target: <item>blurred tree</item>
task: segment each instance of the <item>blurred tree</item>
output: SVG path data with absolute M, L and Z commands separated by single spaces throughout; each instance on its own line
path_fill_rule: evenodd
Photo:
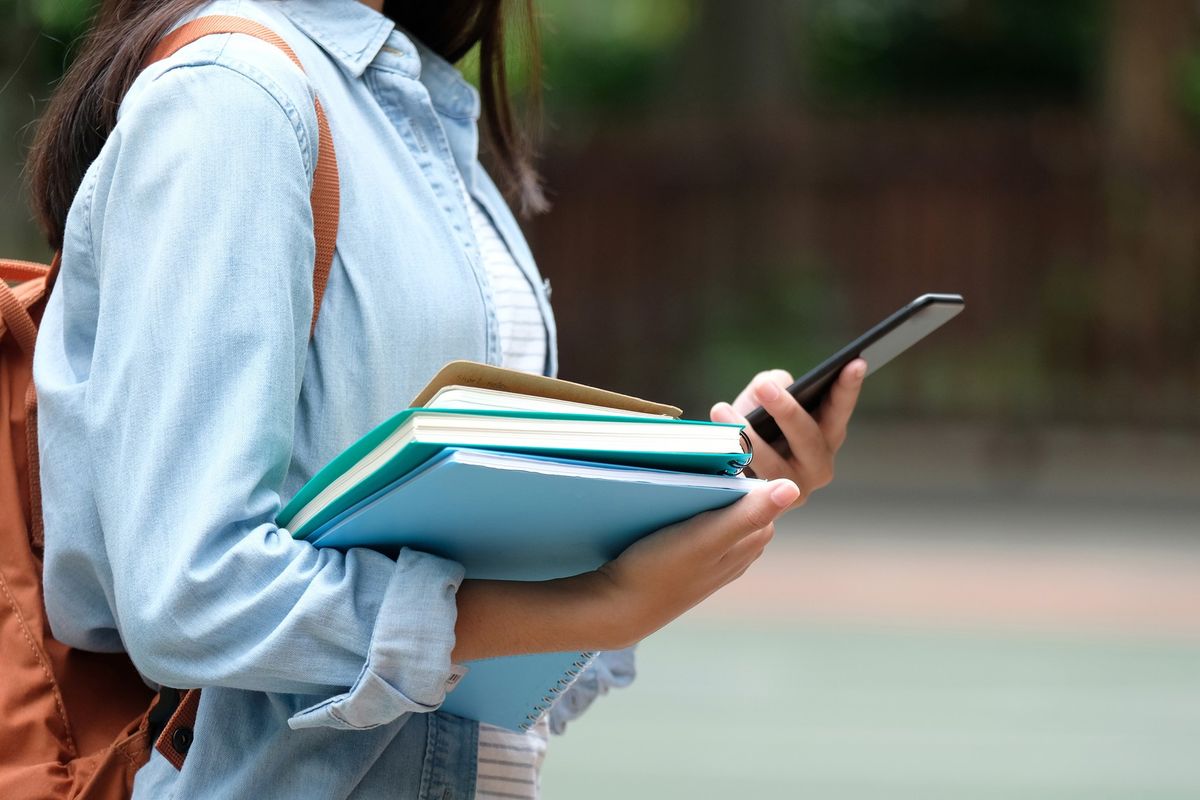
M 4 134 L 0 139 L 0 210 L 0 254 L 45 260 L 47 254 L 33 223 L 25 192 L 23 167 L 37 116 L 65 65 L 71 43 L 83 31 L 95 5 L 94 0 L 3 0 L 0 4 L 0 129 Z
M 95 0 L 32 0 L 32 10 L 44 30 L 69 35 L 77 33 L 83 29 L 95 6 Z
M 805 62 L 814 99 L 833 104 L 938 102 L 972 106 L 1086 100 L 1092 88 L 1105 8 L 1102 0 L 1057 0 L 1051 4 L 1037 0 L 814 0 L 804 4 Z
M 679 48 L 694 10 L 688 0 L 607 0 L 603 3 L 582 3 L 577 0 L 537 0 L 542 27 L 547 106 L 553 119 L 568 120 L 577 126 L 587 119 L 624 117 L 632 113 L 646 114 L 671 86 L 669 71 L 671 56 Z
M 1110 402 L 1118 407 L 1136 402 L 1147 387 L 1161 387 L 1173 375 L 1189 376 L 1193 386 L 1200 377 L 1200 314 L 1200 228 L 1195 224 L 1200 208 L 1200 144 L 1179 101 L 1181 69 L 1196 49 L 1199 24 L 1194 0 L 1112 0 L 1110 9 L 1104 118 L 1106 183 L 1109 210 L 1108 249 L 1100 270 L 1097 368 L 1113 378 Z M 1190 407 L 1162 410 L 1171 415 L 1188 415 Z M 1187 391 L 1178 395 L 1194 406 L 1195 395 Z
M 22 189 L 22 169 L 29 126 L 36 114 L 38 97 L 44 95 L 45 72 L 40 67 L 39 22 L 28 10 L 16 2 L 0 5 L 0 132 L 0 202 L 0 254 L 33 258 L 45 255 L 39 251 Z
M 795 105 L 797 80 L 792 49 L 799 44 L 798 23 L 802 6 L 795 2 L 760 2 L 732 3 L 725 0 L 694 0 L 690 29 L 678 63 L 671 100 L 673 105 L 708 113 L 716 109 L 721 116 L 747 112 L 767 113 Z

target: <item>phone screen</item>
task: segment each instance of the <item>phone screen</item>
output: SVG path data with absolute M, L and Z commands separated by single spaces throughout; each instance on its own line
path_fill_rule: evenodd
M 818 408 L 842 369 L 855 358 L 862 357 L 868 362 L 868 376 L 961 312 L 965 306 L 962 296 L 957 294 L 924 294 L 889 316 L 794 382 L 788 390 L 810 414 Z M 746 416 L 747 421 L 764 440 L 779 448 L 786 448 L 786 444 L 776 423 L 766 410 L 758 406 Z

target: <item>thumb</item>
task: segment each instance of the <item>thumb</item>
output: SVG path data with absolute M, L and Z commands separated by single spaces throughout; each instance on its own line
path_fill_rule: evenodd
M 786 479 L 777 479 L 757 487 L 732 505 L 722 511 L 727 515 L 722 521 L 724 544 L 728 545 L 756 531 L 768 526 L 800 496 L 800 490 L 793 481 Z

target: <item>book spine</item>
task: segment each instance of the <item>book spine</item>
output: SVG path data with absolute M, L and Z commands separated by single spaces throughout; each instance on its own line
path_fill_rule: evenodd
M 540 701 L 532 706 L 520 726 L 521 730 L 526 731 L 530 730 L 557 699 L 561 693 L 567 690 L 577 679 L 579 675 L 591 662 L 597 654 L 597 651 L 580 652 L 578 657 L 558 681 L 547 689 Z

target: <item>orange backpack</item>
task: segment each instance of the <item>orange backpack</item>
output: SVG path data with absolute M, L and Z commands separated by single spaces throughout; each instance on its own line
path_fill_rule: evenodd
M 8 424 L 0 426 L 0 798 L 7 800 L 43 800 L 57 798 L 117 800 L 131 795 L 135 772 L 150 758 L 152 732 L 158 734 L 153 746 L 179 768 L 190 743 L 189 717 L 194 720 L 200 690 L 190 690 L 180 700 L 179 692 L 166 688 L 156 697 L 143 682 L 126 654 L 97 654 L 73 649 L 53 639 L 46 616 L 42 590 L 42 520 L 38 473 L 36 400 L 32 378 L 32 361 L 38 323 L 59 265 L 59 253 L 50 266 L 20 261 L 0 261 L 0 413 Z M 338 171 L 330 128 L 318 101 L 319 149 L 311 196 L 316 246 L 313 328 L 329 274 L 337 232 L 340 204 Z M 163 38 L 144 65 L 148 66 L 202 36 L 221 33 L 246 33 L 276 46 L 303 70 L 293 50 L 269 28 L 237 16 L 206 16 L 184 24 Z

